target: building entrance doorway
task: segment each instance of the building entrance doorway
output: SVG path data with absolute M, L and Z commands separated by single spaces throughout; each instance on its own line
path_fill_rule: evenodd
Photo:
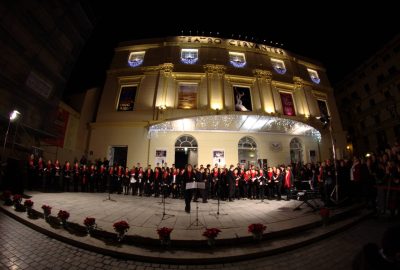
M 175 167 L 180 168 L 186 168 L 184 167 L 188 164 L 194 165 L 197 165 L 198 161 L 198 145 L 196 140 L 193 136 L 189 135 L 184 135 L 180 137 L 176 140 L 175 147 Z
M 108 158 L 110 162 L 110 166 L 115 165 L 113 164 L 122 165 L 120 166 L 126 167 L 127 163 L 127 157 L 128 147 L 126 146 L 111 146 L 109 150 L 109 154 Z
M 250 168 L 251 165 L 256 165 L 257 163 L 257 145 L 253 138 L 247 136 L 240 139 L 238 145 L 238 154 L 239 162 L 241 165 L 245 165 L 245 167 Z

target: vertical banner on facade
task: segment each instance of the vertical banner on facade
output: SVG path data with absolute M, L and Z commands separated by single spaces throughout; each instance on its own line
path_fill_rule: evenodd
M 165 163 L 166 165 L 167 150 L 163 149 L 156 149 L 155 158 L 155 164 L 157 167 L 157 163 L 159 167 L 163 167 Z
M 61 108 L 58 108 L 57 115 L 55 119 L 50 128 L 52 133 L 53 133 L 58 137 L 54 138 L 50 138 L 43 140 L 47 143 L 54 146 L 63 147 L 64 145 L 64 140 L 69 118 L 69 112 Z
M 134 107 L 135 100 L 137 88 L 137 86 L 122 86 L 121 89 L 118 105 L 117 110 L 120 111 L 132 111 Z
M 213 155 L 213 165 L 218 164 L 218 167 L 224 166 L 226 164 L 225 161 L 225 157 L 224 150 L 217 149 L 212 151 Z
M 234 93 L 235 105 L 235 111 L 252 111 L 252 104 L 251 99 L 250 88 L 246 87 L 233 86 Z
M 296 115 L 294 105 L 292 94 L 288 93 L 280 93 L 281 101 L 282 101 L 283 113 L 285 115 L 291 116 L 295 116 Z
M 193 84 L 185 84 L 179 86 L 178 99 L 178 109 L 196 109 L 197 107 L 197 85 Z

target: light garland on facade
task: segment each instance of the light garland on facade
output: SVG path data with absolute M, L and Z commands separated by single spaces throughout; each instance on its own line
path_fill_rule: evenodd
M 240 132 L 250 132 L 273 133 L 292 135 L 297 135 L 310 136 L 319 141 L 321 140 L 321 133 L 311 126 L 295 120 L 271 116 L 257 115 L 213 115 L 209 116 L 201 116 L 169 121 L 153 125 L 149 127 L 149 138 L 160 132 L 172 132 L 209 131 Z

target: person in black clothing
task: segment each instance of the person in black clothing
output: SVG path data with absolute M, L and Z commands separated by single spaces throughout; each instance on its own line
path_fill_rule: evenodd
M 191 164 L 188 164 L 183 175 L 183 183 L 182 183 L 186 188 L 186 184 L 188 183 L 195 182 L 196 180 L 196 174 L 193 170 L 193 168 Z M 190 205 L 193 193 L 193 189 L 185 189 L 185 211 L 188 213 L 190 213 L 190 209 L 191 209 Z
M 393 269 L 400 269 L 400 226 L 398 225 L 387 229 L 384 233 L 381 244 L 382 244 L 381 249 L 377 244 L 373 243 L 367 243 L 363 248 L 361 252 L 356 255 L 353 261 L 352 266 L 353 270 L 384 269 L 390 270 Z
M 229 193 L 228 197 L 230 202 L 232 202 L 235 196 L 235 190 L 236 178 L 234 174 L 235 167 L 233 166 L 235 165 L 230 165 L 230 168 L 228 172 L 226 177 L 227 179 L 227 184 L 229 188 Z

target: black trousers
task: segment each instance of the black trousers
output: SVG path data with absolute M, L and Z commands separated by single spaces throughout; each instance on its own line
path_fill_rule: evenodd
M 186 211 L 190 211 L 191 208 L 190 205 L 193 193 L 193 189 L 186 189 L 185 192 L 185 209 Z

